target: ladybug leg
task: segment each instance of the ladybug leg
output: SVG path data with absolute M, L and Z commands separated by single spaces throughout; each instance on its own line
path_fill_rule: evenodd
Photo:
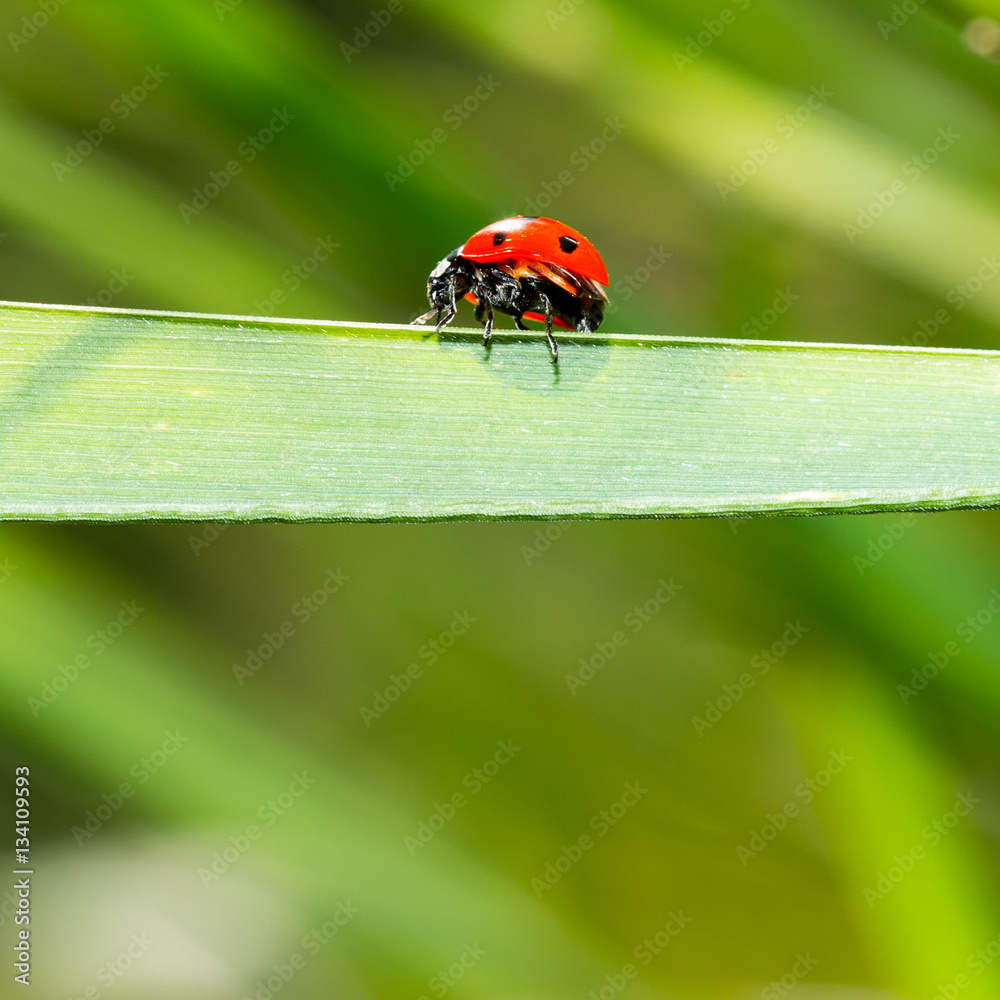
M 525 331 L 529 329 L 523 322 L 523 315 L 519 315 L 514 317 L 514 321 L 517 328 Z
M 545 307 L 545 331 L 551 354 L 551 360 L 554 365 L 558 360 L 558 345 L 552 333 L 553 319 L 553 308 L 548 296 L 543 293 L 538 294 Z
M 472 285 L 472 292 L 475 296 L 477 301 L 475 312 L 475 318 L 482 323 L 485 316 L 485 328 L 483 342 L 484 347 L 488 347 L 494 327 L 494 289 L 490 279 L 491 275 L 488 270 L 476 268 Z
M 454 305 L 448 308 L 448 309 L 438 313 L 436 328 L 437 332 L 439 332 L 452 321 L 456 313 Z
M 455 278 L 453 274 L 448 281 L 448 303 L 446 309 L 439 310 L 438 314 L 437 331 L 439 331 L 453 320 L 457 313 L 457 302 L 458 294 Z
M 492 334 L 494 323 L 494 313 L 492 303 L 488 298 L 482 301 L 485 305 L 486 319 L 483 346 L 488 348 Z

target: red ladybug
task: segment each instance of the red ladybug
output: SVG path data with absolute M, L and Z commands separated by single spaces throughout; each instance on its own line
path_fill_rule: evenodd
M 463 296 L 476 305 L 475 317 L 485 324 L 484 347 L 490 343 L 495 310 L 513 316 L 518 329 L 526 329 L 523 319 L 544 322 L 553 362 L 558 360 L 558 346 L 552 334 L 553 325 L 587 334 L 597 330 L 603 319 L 603 308 L 608 299 L 603 287 L 609 284 L 608 272 L 600 255 L 592 243 L 572 228 L 549 218 L 519 216 L 498 221 L 474 234 L 466 243 L 441 260 L 429 276 L 427 292 L 432 309 L 413 322 L 423 324 L 434 318 L 438 331 L 453 320 L 457 312 L 457 300 Z

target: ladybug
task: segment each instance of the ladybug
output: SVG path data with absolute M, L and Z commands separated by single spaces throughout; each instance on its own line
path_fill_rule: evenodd
M 489 346 L 496 310 L 513 317 L 518 328 L 525 330 L 523 319 L 544 323 L 553 363 L 558 360 L 558 346 L 552 332 L 553 325 L 586 334 L 594 332 L 602 322 L 609 276 L 604 262 L 592 243 L 572 228 L 547 217 L 519 216 L 497 221 L 474 234 L 467 242 L 440 261 L 429 276 L 427 292 L 432 309 L 412 322 L 423 325 L 434 318 L 438 331 L 453 320 L 457 312 L 457 301 L 463 296 L 475 305 L 476 320 L 485 323 L 484 346 Z

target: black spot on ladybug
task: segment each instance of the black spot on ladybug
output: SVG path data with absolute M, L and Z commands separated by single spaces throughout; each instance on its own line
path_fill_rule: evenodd
M 565 253 L 570 254 L 574 252 L 578 247 L 578 241 L 572 238 L 566 236 L 562 236 L 558 238 L 560 246 Z
M 506 233 L 500 232 L 496 232 L 493 237 L 493 246 L 500 246 L 506 239 Z

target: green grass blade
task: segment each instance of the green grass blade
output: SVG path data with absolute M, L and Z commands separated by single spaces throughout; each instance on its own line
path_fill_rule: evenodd
M 171 519 L 395 519 L 612 517 L 952 508 L 995 504 L 1000 496 L 1000 457 L 994 439 L 1000 415 L 1000 352 L 609 335 L 564 338 L 559 367 L 551 366 L 542 336 L 501 332 L 488 355 L 475 331 L 449 330 L 441 339 L 421 328 L 8 304 L 0 307 L 0 515 L 10 518 Z

